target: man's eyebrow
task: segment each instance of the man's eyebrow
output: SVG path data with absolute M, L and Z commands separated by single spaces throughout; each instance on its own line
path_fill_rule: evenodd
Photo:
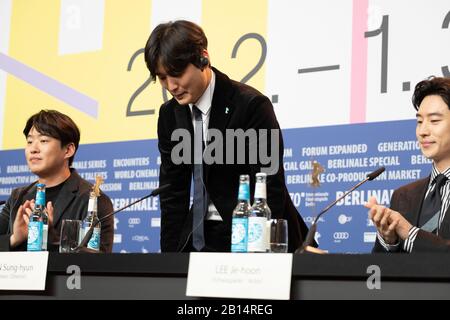
M 51 138 L 51 136 L 45 134 L 39 133 L 35 134 L 29 134 L 28 133 L 27 138 L 31 137 L 29 138 L 38 137 L 47 137 Z
M 426 116 L 443 116 L 443 114 L 439 112 L 434 112 L 430 113 L 424 115 Z M 422 117 L 424 116 L 418 113 L 416 113 L 416 117 Z

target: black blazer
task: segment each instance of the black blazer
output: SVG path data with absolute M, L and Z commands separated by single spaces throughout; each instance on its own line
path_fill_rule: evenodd
M 428 177 L 401 187 L 394 192 L 391 201 L 391 209 L 392 209 L 400 213 L 414 226 L 418 226 L 423 202 L 428 188 L 430 177 Z M 444 219 L 441 224 L 439 230 L 439 237 L 432 233 L 421 230 L 418 233 L 413 246 L 413 252 L 450 252 L 450 207 L 446 213 Z M 386 252 L 377 239 L 372 252 Z M 403 247 L 403 240 L 399 243 L 401 248 L 400 252 L 404 252 Z
M 71 174 L 58 195 L 58 198 L 54 204 L 53 232 L 49 231 L 49 243 L 48 247 L 49 251 L 57 251 L 59 244 L 61 224 L 63 219 L 72 219 L 83 220 L 87 214 L 89 195 L 93 185 L 81 178 L 75 170 L 71 168 Z M 27 200 L 33 199 L 36 192 L 36 182 L 26 187 L 14 189 L 6 204 L 0 214 L 0 251 L 10 251 L 10 236 L 13 230 L 13 224 L 19 207 Z M 111 217 L 101 223 L 101 245 L 100 250 L 103 252 L 112 252 L 114 232 L 114 219 Z M 112 211 L 113 207 L 111 201 L 107 195 L 102 193 L 98 200 L 98 216 L 101 218 Z M 13 249 L 15 251 L 26 251 L 26 242 Z
M 161 106 L 159 113 L 158 126 L 158 145 L 161 156 L 160 177 L 160 186 L 170 182 L 171 187 L 168 191 L 160 195 L 161 209 L 161 248 L 162 252 L 179 251 L 187 240 L 192 229 L 192 213 L 189 208 L 192 171 L 192 164 L 174 164 L 171 159 L 172 150 L 180 141 L 171 141 L 171 136 L 174 130 L 181 128 L 189 131 L 193 140 L 193 129 L 190 108 L 186 105 L 179 105 L 174 98 Z M 215 87 L 210 114 L 209 128 L 219 129 L 224 138 L 226 129 L 280 129 L 270 100 L 255 89 L 251 87 L 229 79 L 226 75 L 213 68 L 216 76 Z M 247 159 L 245 164 L 213 164 L 204 166 L 204 182 L 208 193 L 223 219 L 228 232 L 220 241 L 226 246 L 231 243 L 231 216 L 237 201 L 240 174 L 249 174 L 251 179 L 251 194 L 253 199 L 255 179 L 255 174 L 261 171 L 262 166 L 258 158 L 257 164 L 250 164 Z M 294 251 L 302 242 L 307 232 L 307 228 L 293 204 L 286 188 L 283 165 L 283 142 L 280 130 L 279 141 L 279 162 L 277 174 L 268 176 L 267 183 L 267 190 L 268 204 L 272 212 L 272 218 L 284 218 L 288 219 L 289 235 L 289 252 Z M 250 147 L 246 144 L 247 153 Z M 224 149 L 224 163 L 226 153 Z

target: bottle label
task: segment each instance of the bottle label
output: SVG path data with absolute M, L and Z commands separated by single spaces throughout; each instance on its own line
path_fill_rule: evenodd
M 266 223 L 266 251 L 269 252 L 270 252 L 271 228 L 271 222 L 269 218 Z
M 254 194 L 255 199 L 267 199 L 266 190 L 266 184 L 264 183 L 256 183 L 255 188 L 255 196 Z
M 45 207 L 45 191 L 37 191 L 36 196 L 36 205 L 40 205 Z
M 43 224 L 42 241 L 42 251 L 47 251 L 48 234 L 48 224 Z
M 89 249 L 98 250 L 100 249 L 100 228 L 96 227 L 95 229 L 94 227 L 93 233 L 89 241 L 87 246 Z
M 239 187 L 239 191 L 238 198 L 240 200 L 245 200 L 249 201 L 250 199 L 250 195 L 249 184 L 247 183 L 241 183 Z
M 267 231 L 266 227 L 267 219 L 264 217 L 248 217 L 248 252 L 266 252 L 267 243 L 266 238 L 266 231 Z
M 30 221 L 28 225 L 28 236 L 27 247 L 27 251 L 41 251 L 42 249 L 42 243 L 43 239 L 42 235 L 43 227 L 43 223 L 40 221 Z
M 97 212 L 97 197 L 92 197 L 94 198 L 90 198 L 88 204 L 88 212 L 95 212 L 93 211 Z
M 79 236 L 78 244 L 79 246 L 82 241 L 85 235 L 86 231 L 85 227 L 83 226 L 80 228 L 79 235 Z
M 247 241 L 248 223 L 248 219 L 246 218 L 233 218 L 232 220 L 231 251 L 232 252 L 247 252 Z

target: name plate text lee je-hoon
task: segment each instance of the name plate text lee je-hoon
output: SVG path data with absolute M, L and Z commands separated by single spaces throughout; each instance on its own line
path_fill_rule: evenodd
M 186 296 L 232 298 L 267 299 L 273 299 L 286 300 L 290 298 L 290 292 L 292 269 L 292 254 L 284 253 L 191 253 L 190 256 Z

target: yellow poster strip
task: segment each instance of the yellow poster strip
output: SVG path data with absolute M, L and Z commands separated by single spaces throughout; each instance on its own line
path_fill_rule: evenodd
M 100 50 L 71 54 L 58 55 L 58 48 L 61 8 L 61 0 L 14 0 L 13 5 L 9 57 L 44 77 L 87 97 L 91 104 L 97 104 L 94 114 L 88 114 L 76 106 L 45 90 L 46 83 L 41 88 L 13 75 L 7 76 L 7 83 L 4 120 L 4 149 L 23 148 L 25 141 L 22 131 L 26 121 L 31 115 L 42 109 L 56 109 L 72 117 L 81 129 L 81 143 L 96 143 L 156 138 L 157 119 L 160 105 L 164 102 L 161 86 L 157 83 L 149 83 L 142 50 L 150 33 L 151 0 L 105 0 L 102 43 Z M 202 25 L 209 39 L 209 48 L 212 64 L 235 80 L 246 82 L 263 92 L 265 72 L 264 61 L 267 13 L 267 1 L 254 0 L 246 1 L 228 1 L 204 0 L 202 10 Z
M 209 52 L 211 56 L 211 64 L 226 73 L 235 80 L 240 81 L 246 78 L 250 77 L 246 83 L 256 88 L 261 91 L 264 91 L 265 79 L 265 67 L 262 47 L 265 45 L 261 42 L 266 42 L 267 28 L 268 2 L 261 0 L 232 0 L 226 1 L 204 0 L 203 4 L 202 25 L 209 41 Z M 233 49 L 235 49 L 235 58 L 232 58 Z M 243 40 L 239 45 L 239 39 Z M 262 64 L 259 68 L 258 64 Z

